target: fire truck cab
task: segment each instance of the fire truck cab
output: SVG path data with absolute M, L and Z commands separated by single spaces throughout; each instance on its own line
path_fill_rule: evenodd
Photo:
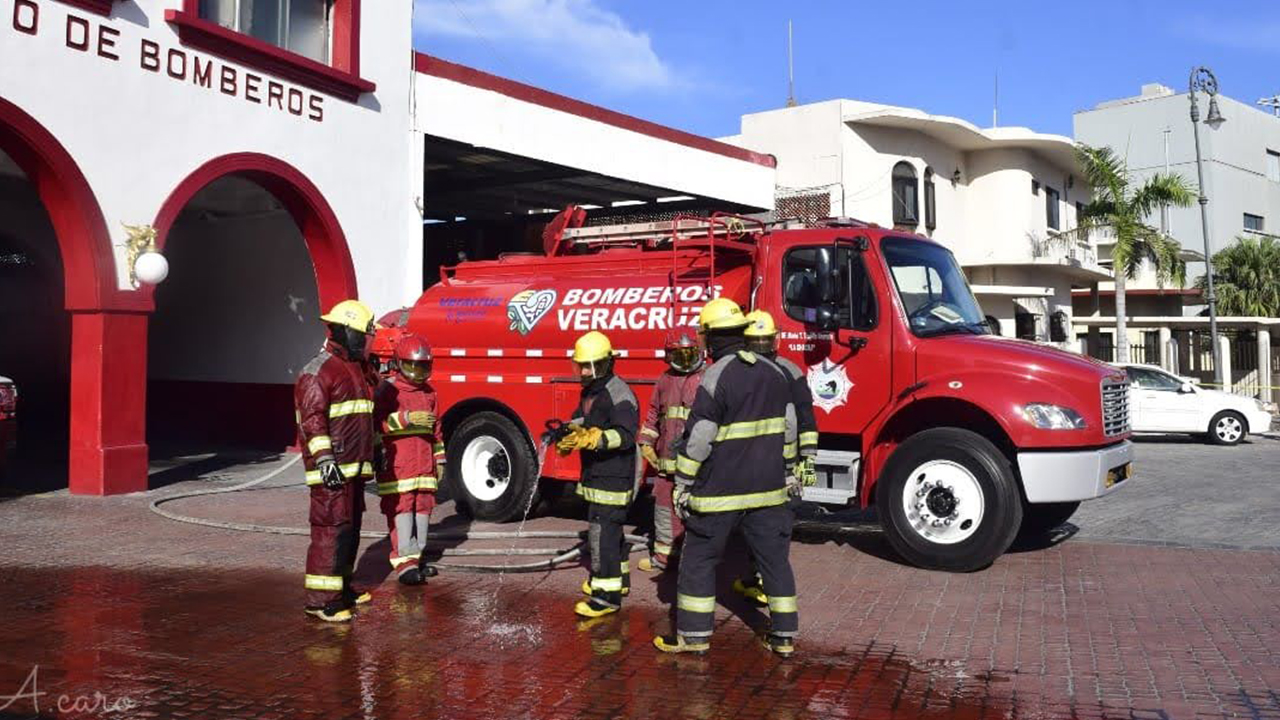
M 921 567 L 963 571 L 985 567 L 1005 551 L 1019 533 L 1042 533 L 1066 521 L 1082 501 L 1108 495 L 1130 477 L 1131 457 L 1125 375 L 1108 366 L 1055 348 L 993 336 L 952 252 L 933 240 L 854 221 L 770 225 L 730 214 L 623 226 L 582 227 L 581 210 L 569 209 L 547 228 L 544 254 L 514 254 L 442 269 L 441 282 L 427 290 L 403 320 L 406 326 L 430 339 L 436 359 L 434 375 L 448 447 L 448 481 L 461 509 L 479 519 L 504 520 L 519 516 L 539 491 L 554 491 L 579 478 L 576 457 L 546 453 L 540 438 L 549 420 L 570 416 L 580 389 L 568 358 L 575 338 L 591 329 L 607 333 L 619 355 L 615 371 L 633 387 L 643 407 L 655 380 L 664 370 L 662 343 L 668 327 L 695 324 L 699 308 L 709 297 L 728 296 L 744 307 L 769 310 L 779 326 L 779 353 L 806 370 L 820 430 L 819 485 L 806 489 L 805 500 L 836 505 L 875 506 L 886 536 L 901 556 Z

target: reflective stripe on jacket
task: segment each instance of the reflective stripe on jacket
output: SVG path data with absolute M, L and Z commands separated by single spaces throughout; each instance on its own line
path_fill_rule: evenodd
M 682 438 L 676 465 L 676 482 L 690 487 L 690 508 L 701 513 L 737 511 L 782 504 L 787 501 L 785 478 L 794 462 L 798 427 L 788 373 L 770 361 L 744 350 L 722 357 L 705 373 L 698 391 Z
M 658 378 L 651 399 L 647 415 L 637 442 L 653 446 L 660 463 L 657 471 L 669 475 L 674 473 L 677 441 L 682 435 L 694 399 L 704 371 L 700 369 L 690 374 L 678 374 L 669 370 Z
M 299 373 L 294 390 L 295 406 L 299 437 L 308 484 L 319 484 L 318 461 L 328 458 L 335 461 L 346 478 L 354 480 L 369 479 L 373 474 L 374 425 L 373 420 L 373 391 L 364 367 L 360 362 L 348 360 L 333 343 L 326 343 L 326 347 Z
M 375 419 L 382 436 L 386 469 L 378 473 L 378 495 L 387 495 L 411 491 L 436 491 L 443 471 L 444 447 L 437 425 L 429 429 L 409 424 L 409 412 L 425 412 L 435 415 L 437 411 L 437 397 L 430 385 L 416 386 L 397 375 L 379 384 L 375 397 Z

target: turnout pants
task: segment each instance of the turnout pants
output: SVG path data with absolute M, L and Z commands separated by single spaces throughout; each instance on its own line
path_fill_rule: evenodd
M 654 536 L 653 553 L 665 560 L 677 554 L 684 535 L 684 524 L 675 513 L 672 503 L 673 482 L 668 476 L 659 475 L 654 478 L 653 493 L 655 502 L 654 517 Z
M 627 506 L 588 503 L 588 550 L 591 576 L 589 581 L 592 598 L 600 604 L 620 608 L 623 588 L 630 588 L 628 549 L 625 545 L 623 526 L 627 513 Z
M 692 639 L 706 639 L 712 635 L 714 624 L 716 570 L 730 536 L 736 528 L 740 530 L 758 567 L 764 590 L 769 597 L 772 635 L 795 637 L 799 633 L 795 582 L 789 559 L 793 514 L 785 504 L 744 511 L 691 515 L 685 522 L 685 534 L 677 585 L 677 634 Z
M 357 553 L 362 516 L 365 506 L 362 480 L 347 480 L 341 489 L 332 490 L 322 485 L 311 485 L 309 519 L 311 530 L 311 539 L 306 558 L 306 602 L 308 606 L 322 606 L 330 602 L 339 601 L 353 594 L 350 585 Z
M 415 566 L 427 542 L 430 515 L 435 505 L 435 497 L 433 492 L 417 490 L 383 495 L 380 499 L 380 509 L 387 519 L 390 537 L 390 563 L 395 569 L 407 568 L 411 563 Z

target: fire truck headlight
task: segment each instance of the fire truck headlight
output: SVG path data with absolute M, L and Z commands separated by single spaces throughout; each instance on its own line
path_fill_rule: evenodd
M 1028 422 L 1037 428 L 1051 430 L 1063 430 L 1084 429 L 1087 425 L 1083 417 L 1073 409 L 1045 403 L 1029 403 L 1022 408 L 1022 415 Z
M 150 251 L 138 256 L 134 266 L 134 272 L 137 279 L 142 283 L 155 285 L 165 280 L 169 271 L 169 266 L 166 258 L 158 252 Z

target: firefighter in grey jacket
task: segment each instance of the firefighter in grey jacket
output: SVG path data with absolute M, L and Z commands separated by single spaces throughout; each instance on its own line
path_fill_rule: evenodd
M 557 442 L 557 450 L 564 455 L 578 449 L 583 473 L 576 492 L 588 503 L 590 577 L 582 588 L 589 597 L 575 605 L 577 615 L 592 618 L 616 612 L 629 585 L 627 557 L 623 525 L 633 495 L 636 461 L 635 440 L 639 424 L 638 402 L 625 382 L 613 372 L 614 355 L 609 338 L 597 331 L 591 331 L 576 340 L 572 357 L 582 384 L 579 405 L 570 423 L 571 432 Z
M 786 503 L 800 489 L 795 474 L 797 431 L 796 413 L 788 378 L 777 365 L 746 350 L 743 332 L 748 322 L 735 302 L 720 297 L 705 304 L 699 319 L 714 365 L 706 371 L 691 410 L 676 463 L 676 487 L 672 500 L 678 512 L 687 516 L 685 544 L 677 581 L 676 634 L 654 638 L 654 645 L 663 652 L 704 654 L 709 648 L 714 619 L 716 570 L 731 532 L 740 529 L 759 567 L 771 615 L 771 627 L 764 645 L 779 655 L 791 655 L 798 628 L 795 581 L 788 557 L 793 517 Z

